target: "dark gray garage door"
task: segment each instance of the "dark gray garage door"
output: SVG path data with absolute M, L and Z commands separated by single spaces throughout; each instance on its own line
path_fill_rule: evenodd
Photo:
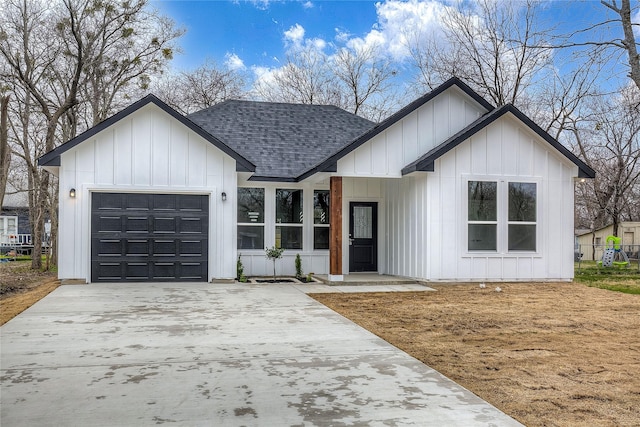
M 91 233 L 91 272 L 92 282 L 108 281 L 207 281 L 208 235 L 208 196 L 197 195 L 141 194 L 117 193 L 92 193 Z

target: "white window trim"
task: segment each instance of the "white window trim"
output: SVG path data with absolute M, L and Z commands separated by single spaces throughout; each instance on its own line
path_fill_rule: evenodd
M 321 192 L 319 191 L 330 193 L 330 189 L 318 188 L 313 188 L 311 192 L 311 217 L 313 220 L 311 231 L 311 250 L 315 252 L 324 253 L 328 253 L 329 249 L 315 249 L 315 228 L 325 228 L 330 229 L 330 222 L 323 224 L 316 224 L 313 209 L 314 211 L 314 198 L 315 192 Z M 331 200 L 329 198 L 329 209 L 331 205 Z
M 263 226 L 263 242 L 266 247 L 266 207 L 267 191 L 265 187 L 260 186 L 242 185 L 238 185 L 236 192 L 242 188 L 248 188 L 250 189 L 255 188 L 263 190 L 264 197 L 263 204 L 264 202 L 263 222 L 259 223 L 255 222 L 249 222 L 249 223 L 237 221 L 237 208 L 236 211 L 236 234 L 238 231 L 238 226 Z M 264 252 L 264 248 L 254 249 L 244 249 L 238 248 L 236 242 L 236 250 L 244 252 Z M 236 201 L 237 199 L 237 193 L 236 195 Z
M 463 209 L 461 217 L 461 247 L 462 256 L 467 258 L 472 257 L 520 257 L 524 256 L 531 257 L 541 257 L 542 237 L 541 229 L 542 197 L 542 177 L 534 177 L 503 176 L 479 175 L 467 175 L 462 177 L 461 205 Z M 468 249 L 468 227 L 469 223 L 486 224 L 494 223 L 490 221 L 468 221 L 468 185 L 469 181 L 482 181 L 497 182 L 497 230 L 496 243 L 497 249 L 493 251 L 480 250 L 476 251 Z M 508 221 L 508 186 L 509 182 L 528 183 L 536 183 L 536 222 L 531 222 Z M 518 250 L 508 251 L 508 228 L 509 224 L 526 225 L 536 225 L 536 251 Z

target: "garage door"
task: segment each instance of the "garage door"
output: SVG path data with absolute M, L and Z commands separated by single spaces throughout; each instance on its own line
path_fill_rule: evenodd
M 117 193 L 92 193 L 91 229 L 91 272 L 92 282 L 110 281 L 207 281 L 208 235 L 208 196 L 195 195 L 141 194 Z

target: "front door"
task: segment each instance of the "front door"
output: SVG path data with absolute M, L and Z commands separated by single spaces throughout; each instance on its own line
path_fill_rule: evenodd
M 377 202 L 350 202 L 349 239 L 349 272 L 360 272 L 377 271 Z

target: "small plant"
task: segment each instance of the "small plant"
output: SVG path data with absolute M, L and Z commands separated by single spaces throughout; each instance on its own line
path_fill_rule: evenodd
M 296 278 L 299 279 L 303 278 L 302 262 L 301 258 L 299 254 L 296 254 L 295 263 Z
M 313 281 L 312 277 L 313 273 L 311 273 L 311 272 L 307 274 L 306 278 L 306 282 L 309 283 Z
M 273 261 L 273 276 L 274 282 L 276 279 L 276 260 L 281 258 L 284 251 L 284 249 L 282 248 L 278 248 L 274 245 L 273 247 L 265 249 L 265 253 L 267 258 Z
M 245 280 L 244 280 L 246 283 L 246 278 L 244 275 L 244 268 L 241 259 L 241 254 L 238 254 L 236 270 L 237 270 L 236 278 L 237 280 L 242 282 L 242 279 L 244 276 Z

